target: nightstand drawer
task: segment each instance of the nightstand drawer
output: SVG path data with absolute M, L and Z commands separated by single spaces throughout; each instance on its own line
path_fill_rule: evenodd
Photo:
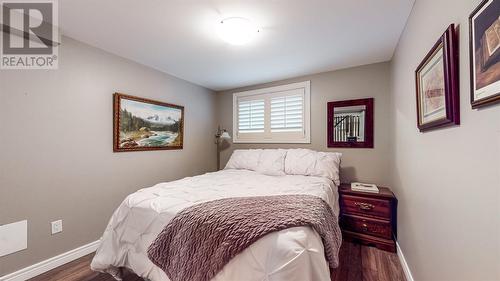
M 370 216 L 391 219 L 391 205 L 390 200 L 379 199 L 373 198 L 363 197 L 348 195 L 343 195 L 340 199 L 340 203 L 343 213 L 350 214 L 361 214 Z
M 343 229 L 371 235 L 376 236 L 387 239 L 392 239 L 392 227 L 390 221 L 381 220 L 349 215 L 343 215 L 341 218 L 341 225 Z

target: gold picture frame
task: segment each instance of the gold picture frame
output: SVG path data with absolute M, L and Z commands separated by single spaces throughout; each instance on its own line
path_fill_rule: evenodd
M 137 97 L 118 93 L 113 94 L 113 128 L 113 148 L 114 152 L 162 150 L 183 149 L 184 116 L 184 107 L 178 105 Z

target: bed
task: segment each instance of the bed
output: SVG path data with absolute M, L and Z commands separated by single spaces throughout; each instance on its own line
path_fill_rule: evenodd
M 340 156 L 333 177 L 306 175 L 309 167 L 299 173 L 275 175 L 271 172 L 261 171 L 267 165 L 262 165 L 264 151 L 260 151 L 260 155 L 251 165 L 246 155 L 243 162 L 232 158 L 224 170 L 165 183 L 161 183 L 149 188 L 142 189 L 128 196 L 114 213 L 101 239 L 101 243 L 91 264 L 93 270 L 109 273 L 119 280 L 122 268 L 127 268 L 143 278 L 153 281 L 165 281 L 169 279 L 163 271 L 148 259 L 147 252 L 149 246 L 173 217 L 182 210 L 195 204 L 223 198 L 296 194 L 312 195 L 322 198 L 331 208 L 337 217 L 339 212 L 337 188 L 338 182 L 338 167 Z M 329 268 L 324 255 L 324 250 L 321 238 L 312 228 L 303 226 L 291 228 L 268 234 L 234 257 L 212 280 L 217 281 L 242 280 L 313 280 L 317 281 L 330 280 Z M 313 168 L 318 169 L 317 159 Z M 293 162 L 299 162 L 288 154 Z M 271 166 L 276 166 L 276 161 L 272 161 Z M 286 164 L 285 158 L 280 163 Z

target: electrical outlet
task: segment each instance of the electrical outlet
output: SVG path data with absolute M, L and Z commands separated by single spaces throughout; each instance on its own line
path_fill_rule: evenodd
M 63 229 L 62 220 L 59 220 L 51 222 L 51 234 L 55 234 L 63 231 Z

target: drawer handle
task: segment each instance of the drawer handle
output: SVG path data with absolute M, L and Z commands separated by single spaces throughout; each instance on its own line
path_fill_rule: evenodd
M 366 223 L 363 223 L 362 226 L 363 231 L 368 231 L 368 227 Z
M 355 205 L 358 206 L 359 209 L 362 210 L 368 211 L 373 209 L 375 206 L 372 204 L 360 202 L 355 202 Z

